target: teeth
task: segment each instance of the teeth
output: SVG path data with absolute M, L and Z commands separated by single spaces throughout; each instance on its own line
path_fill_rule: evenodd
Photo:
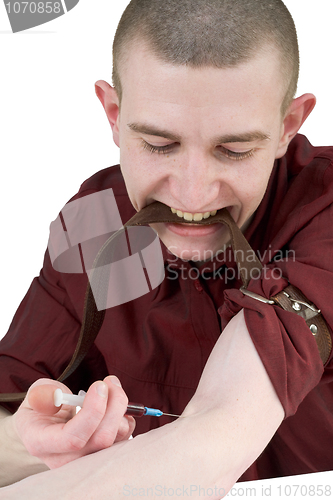
M 184 219 L 188 221 L 192 221 L 193 219 L 193 215 L 190 213 L 185 212 L 184 215 Z
M 208 217 L 216 215 L 217 211 L 218 210 L 216 210 L 209 212 L 201 213 L 197 213 L 193 214 L 188 212 L 182 212 L 181 210 L 177 210 L 174 208 L 170 207 L 172 212 L 172 213 L 177 214 L 178 217 L 183 218 L 187 221 L 200 221 L 203 219 L 207 219 Z

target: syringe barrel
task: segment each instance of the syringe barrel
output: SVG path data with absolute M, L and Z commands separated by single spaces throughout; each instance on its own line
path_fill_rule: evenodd
M 141 417 L 145 414 L 146 410 L 144 405 L 143 404 L 135 403 L 130 402 L 127 407 L 127 410 L 125 414 L 137 417 Z

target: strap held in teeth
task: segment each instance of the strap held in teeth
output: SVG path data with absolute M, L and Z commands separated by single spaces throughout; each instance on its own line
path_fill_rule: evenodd
M 249 244 L 226 208 L 219 210 L 215 215 L 200 221 L 187 221 L 181 218 L 181 224 L 186 223 L 202 225 L 207 225 L 217 223 L 224 223 L 229 229 L 231 238 L 231 242 L 235 257 L 244 287 L 246 288 L 250 280 L 259 276 L 262 268 L 261 264 L 255 253 Z M 169 207 L 159 202 L 154 202 L 141 210 L 132 217 L 124 226 L 144 225 L 161 222 L 180 223 L 180 219 L 176 214 L 172 213 Z

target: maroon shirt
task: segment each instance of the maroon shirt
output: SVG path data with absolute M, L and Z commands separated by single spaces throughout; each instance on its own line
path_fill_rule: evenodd
M 66 382 L 74 393 L 86 388 L 95 380 L 112 373 L 119 377 L 130 401 L 137 401 L 167 412 L 180 414 L 194 393 L 208 357 L 223 328 L 234 314 L 244 307 L 249 332 L 285 410 L 286 418 L 260 457 L 240 479 L 250 480 L 329 470 L 333 469 L 333 453 L 330 446 L 333 441 L 333 374 L 331 356 L 324 369 L 312 334 L 303 320 L 296 315 L 246 297 L 239 290 L 241 285 L 232 254 L 228 249 L 222 257 L 204 266 L 200 277 L 192 264 L 173 257 L 164 249 L 166 277 L 159 287 L 138 299 L 107 310 L 103 326 L 91 350 L 79 368 Z M 267 297 L 276 294 L 287 285 L 286 278 L 320 308 L 329 326 L 333 328 L 333 309 L 331 303 L 333 284 L 332 205 L 333 197 L 333 148 L 313 148 L 304 136 L 298 135 L 292 142 L 285 157 L 276 161 L 266 193 L 245 235 L 266 266 L 262 278 L 250 282 L 249 289 Z M 0 392 L 23 392 L 39 377 L 57 378 L 69 362 L 76 345 L 82 319 L 87 278 L 86 274 L 62 274 L 53 269 L 46 251 L 44 265 L 39 277 L 34 279 L 14 318 L 9 331 L 0 344 Z M 84 183 L 74 199 L 112 187 L 124 224 L 135 212 L 129 200 L 119 166 L 99 171 Z M 169 418 L 145 417 L 137 420 L 136 433 L 141 433 L 169 422 Z M 16 405 L 10 404 L 4 406 L 14 412 Z M 277 278 L 279 269 L 285 278 Z

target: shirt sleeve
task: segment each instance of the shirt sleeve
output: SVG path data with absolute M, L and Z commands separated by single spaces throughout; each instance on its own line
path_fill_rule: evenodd
M 0 342 L 0 393 L 12 393 L 25 392 L 33 382 L 40 378 L 48 378 L 57 379 L 61 374 L 68 364 L 75 350 L 80 331 L 84 304 L 84 299 L 87 283 L 87 278 L 86 274 L 65 275 L 54 270 L 51 264 L 47 250 L 45 256 L 44 265 L 39 277 L 34 279 L 27 293 L 19 307 L 14 317 L 7 334 Z M 104 358 L 94 344 L 80 366 L 65 382 L 74 393 L 81 389 L 87 390 L 92 381 L 107 375 Z M 19 403 L 0 403 L 12 413 L 18 408 Z
M 323 374 L 327 382 L 333 380 L 332 353 L 324 369 L 314 337 L 303 319 L 295 313 L 285 311 L 277 306 L 266 304 L 245 296 L 238 290 L 227 290 L 224 304 L 219 310 L 222 320 L 223 328 L 240 309 L 244 309 L 246 323 L 253 341 L 285 411 L 285 418 L 293 415 L 304 398 L 321 381 Z M 265 265 L 260 278 L 250 281 L 248 289 L 264 297 L 269 298 L 281 291 L 290 283 L 300 289 L 306 297 L 320 309 L 332 334 L 333 316 L 329 291 L 333 289 L 333 239 L 332 230 L 333 208 L 329 206 L 315 217 L 300 230 L 296 231 L 288 246 L 288 257 Z
M 45 377 L 50 378 L 57 378 L 65 367 L 67 362 L 75 348 L 75 344 L 80 330 L 80 323 L 65 306 L 65 291 L 60 285 L 58 273 L 52 272 L 47 252 L 44 263 L 44 267 L 39 277 L 34 279 L 26 295 L 20 305 L 14 317 L 7 334 L 0 342 L 0 393 L 26 391 L 33 382 L 39 378 Z M 18 406 L 14 404 L 4 405 L 11 411 Z

